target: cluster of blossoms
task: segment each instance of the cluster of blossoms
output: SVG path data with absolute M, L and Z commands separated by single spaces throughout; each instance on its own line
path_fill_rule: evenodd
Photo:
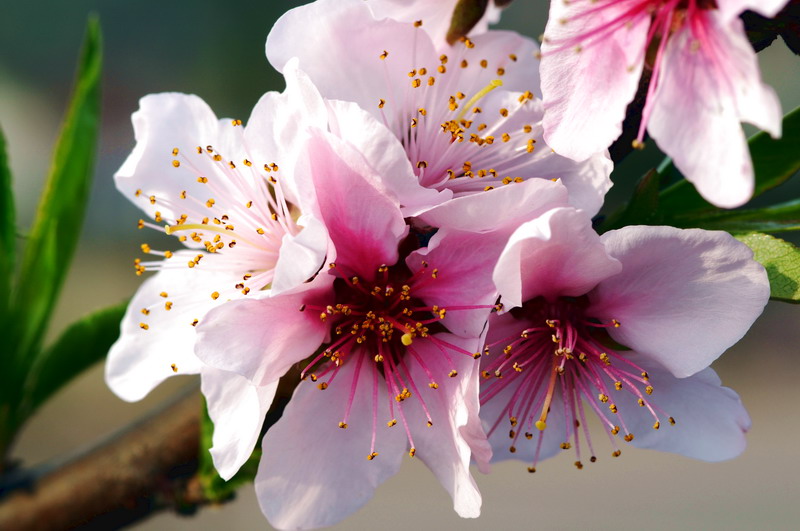
M 122 398 L 136 401 L 173 374 L 199 374 L 214 427 L 212 458 L 222 478 L 231 478 L 252 453 L 281 377 L 296 371 L 301 379 L 281 418 L 267 431 L 255 486 L 265 516 L 277 528 L 310 528 L 333 524 L 362 506 L 408 455 L 423 460 L 449 493 L 460 516 L 477 517 L 482 499 L 469 470 L 472 461 L 486 473 L 491 460 L 522 459 L 533 473 L 538 461 L 573 448 L 578 469 L 597 457 L 587 426 L 587 411 L 597 416 L 611 442 L 611 455 L 620 455 L 619 441 L 712 461 L 732 458 L 742 452 L 750 420 L 735 392 L 722 386 L 709 364 L 743 336 L 769 299 L 769 281 L 749 249 L 726 233 L 658 227 L 628 227 L 599 236 L 591 225 L 611 184 L 607 146 L 618 133 L 623 111 L 651 46 L 657 48 L 643 125 L 698 183 L 711 179 L 708 196 L 730 204 L 744 198 L 735 181 L 721 185 L 689 146 L 727 143 L 728 124 L 686 124 L 702 116 L 667 111 L 683 78 L 705 99 L 680 97 L 722 120 L 767 116 L 749 100 L 773 97 L 759 82 L 752 57 L 723 39 L 742 40 L 737 14 L 748 2 L 611 0 L 556 2 L 543 49 L 513 32 L 488 30 L 484 19 L 469 36 L 450 46 L 442 22 L 456 4 L 376 0 L 320 0 L 286 13 L 271 30 L 266 49 L 269 60 L 286 78 L 285 92 L 264 94 L 247 122 L 220 119 L 197 97 L 171 93 L 145 97 L 133 118 L 137 146 L 116 176 L 117 186 L 153 219 L 139 224 L 178 237 L 184 251 L 142 249 L 160 259 L 136 262 L 136 274 L 156 270 L 132 300 L 107 364 L 108 385 Z M 743 145 L 737 177 L 752 180 Z M 778 109 L 761 125 L 777 133 Z M 624 54 L 601 60 L 609 41 Z M 711 80 L 725 93 L 710 93 Z

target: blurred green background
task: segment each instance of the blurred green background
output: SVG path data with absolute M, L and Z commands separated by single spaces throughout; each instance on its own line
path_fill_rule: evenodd
M 264 58 L 264 43 L 270 27 L 280 14 L 304 1 L 265 1 L 33 0 L 0 3 L 0 122 L 8 139 L 21 234 L 29 227 L 63 113 L 68 100 L 74 65 L 89 12 L 100 15 L 105 41 L 103 128 L 91 203 L 81 242 L 54 319 L 53 335 L 78 316 L 131 296 L 141 279 L 133 274 L 132 262 L 142 241 L 154 242 L 156 234 L 135 229 L 140 213 L 114 190 L 112 176 L 134 145 L 130 116 L 144 94 L 166 91 L 195 93 L 204 98 L 219 115 L 245 119 L 263 91 L 282 89 L 282 82 Z M 455 526 L 466 529 L 533 527 L 544 529 L 796 529 L 800 520 L 799 416 L 797 409 L 800 374 L 800 315 L 797 308 L 772 304 L 747 337 L 714 365 L 725 383 L 739 391 L 754 420 L 748 448 L 743 457 L 727 463 L 707 464 L 667 454 L 626 449 L 620 459 L 605 458 L 611 451 L 600 451 L 600 461 L 576 472 L 571 454 L 542 463 L 535 475 L 527 474 L 525 463 L 502 463 L 491 475 L 477 477 L 484 495 L 484 515 L 477 521 L 460 520 L 451 510 L 449 497 L 419 461 L 409 459 L 400 474 L 382 486 L 367 507 L 341 525 L 339 529 L 424 529 Z M 124 404 L 106 389 L 99 365 L 55 396 L 31 421 L 18 440 L 14 455 L 30 465 L 73 451 L 122 426 L 194 382 L 190 377 L 174 378 L 139 404 Z M 190 519 L 164 513 L 137 526 L 141 529 L 267 529 L 251 488 L 242 488 L 237 500 L 220 508 L 206 508 Z M 779 40 L 759 56 L 765 80 L 779 91 L 785 112 L 800 105 L 800 70 L 798 61 Z M 548 5 L 543 0 L 516 0 L 501 24 L 535 38 L 543 32 Z M 659 154 L 651 145 L 645 153 L 632 156 L 615 172 L 615 181 L 629 185 Z M 622 185 L 609 196 L 613 202 L 624 198 Z M 796 195 L 797 182 L 787 192 Z

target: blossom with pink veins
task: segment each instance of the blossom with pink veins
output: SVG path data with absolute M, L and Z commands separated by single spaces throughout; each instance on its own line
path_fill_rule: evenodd
M 298 175 L 308 176 L 307 190 L 315 194 L 314 209 L 327 228 L 330 240 L 327 265 L 312 281 L 279 294 L 234 301 L 211 311 L 198 327 L 197 355 L 210 366 L 240 375 L 258 387 L 271 386 L 292 367 L 300 363 L 303 378 L 279 421 L 269 429 L 262 442 L 263 454 L 255 484 L 261 506 L 271 524 L 279 528 L 310 528 L 334 524 L 366 503 L 377 486 L 398 470 L 404 452 L 422 459 L 452 496 L 455 510 L 465 518 L 479 515 L 481 497 L 469 472 L 470 458 L 485 468 L 491 454 L 478 418 L 478 364 L 487 318 L 498 296 L 490 275 L 501 248 L 488 254 L 497 238 L 472 231 L 440 230 L 423 249 L 405 222 L 397 200 L 379 189 L 381 178 L 358 149 L 333 134 L 317 129 L 303 149 L 308 158 L 297 166 Z M 566 192 L 561 184 L 542 180 L 539 200 L 566 205 Z
M 597 236 L 584 212 L 559 207 L 523 225 L 512 235 L 493 273 L 506 313 L 491 316 L 487 342 L 488 353 L 482 359 L 481 417 L 486 427 L 496 460 L 514 458 L 527 461 L 532 473 L 540 460 L 574 447 L 577 468 L 582 469 L 586 455 L 594 463 L 597 454 L 588 430 L 587 412 L 596 414 L 608 437 L 615 457 L 621 455 L 615 434 L 638 447 L 659 449 L 709 461 L 729 459 L 743 451 L 750 420 L 736 393 L 722 385 L 709 364 L 743 336 L 767 303 L 770 290 L 765 269 L 752 259 L 752 251 L 725 232 L 632 226 Z
M 434 42 L 425 30 L 427 21 L 409 22 L 380 17 L 369 8 L 373 3 L 360 0 L 322 0 L 288 11 L 273 27 L 266 44 L 268 60 L 280 71 L 286 73 L 288 63 L 303 71 L 328 103 L 331 123 L 339 123 L 338 136 L 368 152 L 367 161 L 397 153 L 405 160 L 397 160 L 390 179 L 384 176 L 385 190 L 400 202 L 404 216 L 418 216 L 427 224 L 426 213 L 453 198 L 469 197 L 462 205 L 483 201 L 483 192 L 540 179 L 559 179 L 569 188 L 571 204 L 595 215 L 612 183 L 609 178 L 612 165 L 606 153 L 596 153 L 580 164 L 555 154 L 542 140 L 543 103 L 535 96 L 539 91 L 537 45 L 531 40 L 509 31 L 490 31 L 466 38 L 452 46 Z M 385 16 L 394 13 L 380 1 L 374 9 Z
M 761 81 L 756 57 L 738 15 L 749 8 L 771 18 L 788 0 L 553 0 L 542 46 L 541 75 L 545 110 L 544 137 L 557 153 L 581 161 L 611 144 L 620 135 L 627 106 L 635 96 L 645 62 L 651 73 L 635 146 L 641 146 L 647 132 L 706 200 L 725 208 L 739 207 L 751 198 L 754 188 L 753 166 L 740 121 L 751 123 L 777 137 L 781 135 L 781 108 L 775 92 Z
M 117 188 L 154 221 L 139 220 L 139 225 L 175 236 L 185 248 L 177 251 L 160 250 L 143 243 L 142 250 L 158 259 L 135 261 L 136 274 L 155 271 L 134 296 L 121 323 L 121 336 L 111 348 L 106 366 L 106 382 L 117 395 L 130 402 L 141 399 L 163 380 L 174 375 L 200 373 L 211 417 L 215 423 L 213 457 L 222 477 L 230 477 L 249 456 L 258 437 L 263 418 L 275 392 L 275 385 L 254 386 L 241 376 L 206 366 L 195 355 L 196 326 L 209 310 L 229 300 L 250 297 L 269 287 L 276 293 L 308 280 L 321 266 L 327 242 L 323 226 L 308 216 L 300 216 L 296 202 L 286 196 L 290 189 L 277 162 L 292 157 L 290 137 L 282 147 L 267 130 L 273 123 L 290 120 L 292 114 L 312 112 L 307 108 L 291 104 L 292 94 L 267 93 L 255 108 L 246 128 L 240 120 L 218 120 L 212 111 L 199 97 L 181 94 L 161 94 L 144 97 L 132 119 L 137 145 L 115 176 Z

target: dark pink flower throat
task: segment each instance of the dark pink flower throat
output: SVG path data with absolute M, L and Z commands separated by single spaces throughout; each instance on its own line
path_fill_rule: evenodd
M 654 391 L 646 371 L 620 353 L 605 346 L 611 341 L 605 329 L 622 326 L 618 321 L 602 322 L 586 314 L 587 299 L 561 298 L 552 303 L 538 297 L 509 312 L 519 325 L 519 333 L 492 341 L 489 345 L 491 355 L 499 354 L 484 363 L 483 376 L 486 380 L 481 395 L 481 403 L 485 404 L 509 387 L 513 390 L 507 404 L 490 429 L 490 435 L 498 428 L 504 418 L 511 423 L 509 452 L 515 453 L 521 433 L 537 447 L 529 471 L 534 472 L 540 454 L 544 433 L 551 415 L 564 415 L 562 449 L 570 449 L 574 444 L 577 459 L 574 466 L 581 469 L 581 430 L 588 447 L 591 462 L 597 461 L 586 421 L 584 403 L 588 404 L 600 420 L 614 448 L 613 456 L 619 456 L 621 452 L 613 436 L 622 431 L 627 443 L 635 437 L 626 426 L 623 412 L 618 407 L 614 398 L 620 391 L 632 394 L 640 406 L 648 410 L 654 421 L 653 428 L 658 430 L 663 416 L 673 425 L 674 421 L 646 399 Z M 561 405 L 557 411 L 552 409 L 555 398 L 560 398 Z M 611 415 L 604 412 L 607 407 Z
M 349 416 L 358 385 L 371 385 L 360 381 L 363 364 L 368 362 L 372 376 L 372 439 L 368 460 L 374 459 L 378 454 L 375 450 L 379 400 L 388 400 L 390 418 L 385 422 L 389 428 L 396 426 L 399 418 L 405 429 L 413 458 L 416 450 L 403 406 L 403 401 L 416 396 L 427 418 L 427 426 L 432 427 L 433 421 L 418 386 L 425 385 L 435 390 L 443 379 L 457 377 L 455 358 L 461 356 L 480 357 L 480 353 L 470 352 L 437 336 L 446 329 L 441 322 L 449 311 L 484 310 L 491 308 L 484 305 L 451 306 L 447 307 L 427 304 L 415 296 L 423 287 L 438 281 L 439 271 L 423 262 L 422 268 L 413 273 L 403 264 L 379 267 L 373 281 L 366 280 L 333 263 L 329 264 L 329 273 L 336 276 L 333 289 L 334 301 L 326 306 L 304 305 L 300 310 L 318 312 L 319 319 L 329 325 L 330 340 L 302 371 L 302 379 L 311 378 L 322 391 L 335 384 L 349 385 L 351 390 L 338 427 L 346 429 L 351 420 Z M 351 383 L 335 381 L 345 363 L 357 363 Z M 426 359 L 416 347 L 423 341 L 433 345 L 441 360 Z M 416 363 L 427 381 L 415 381 L 411 368 Z M 443 372 L 434 367 L 451 367 Z M 382 390 L 380 380 L 386 383 Z M 418 371 L 416 379 L 421 379 Z

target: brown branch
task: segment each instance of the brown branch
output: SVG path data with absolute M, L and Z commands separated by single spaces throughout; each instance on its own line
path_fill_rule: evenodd
M 194 392 L 160 412 L 125 431 L 105 444 L 25 486 L 8 493 L 0 501 L 0 529 L 40 530 L 73 528 L 83 526 L 99 529 L 120 526 L 165 508 L 195 507 L 204 500 L 196 480 L 192 479 L 197 468 L 199 445 L 201 400 L 198 393 Z
M 79 456 L 69 460 L 50 464 L 45 471 L 26 470 L 0 477 L 0 529 L 41 530 L 73 528 L 98 529 L 117 528 L 143 519 L 162 510 L 171 510 L 186 514 L 194 512 L 200 506 L 216 503 L 207 499 L 197 475 L 201 434 L 200 416 L 203 405 L 199 392 L 194 392 L 161 409 Z M 262 434 L 280 418 L 284 408 L 300 380 L 299 364 L 281 378 L 276 395 L 265 419 Z

